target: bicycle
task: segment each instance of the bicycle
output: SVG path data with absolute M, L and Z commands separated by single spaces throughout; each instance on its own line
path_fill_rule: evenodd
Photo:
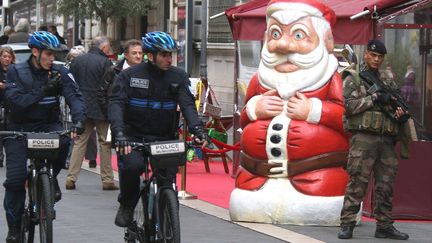
M 180 243 L 180 228 L 178 195 L 176 186 L 175 177 L 172 185 L 158 185 L 158 170 L 185 165 L 186 159 L 187 143 L 182 140 L 171 140 L 167 141 L 148 143 L 142 143 L 132 142 L 131 145 L 133 149 L 143 153 L 145 166 L 140 187 L 140 196 L 135 208 L 134 219 L 132 223 L 125 230 L 124 240 L 128 243 L 135 243 L 133 242 L 146 243 L 160 242 L 169 243 Z M 149 165 L 152 172 L 150 174 Z
M 28 175 L 26 181 L 27 189 L 27 196 L 24 211 L 21 222 L 20 242 L 25 243 L 33 243 L 35 234 L 35 226 L 39 224 L 39 234 L 41 243 L 53 243 L 53 221 L 56 217 L 56 213 L 54 207 L 54 197 L 53 170 L 52 166 L 48 161 L 57 157 L 60 146 L 60 137 L 68 136 L 68 131 L 42 133 L 11 131 L 0 131 L 0 136 L 4 139 L 27 139 L 27 158 L 31 161 L 28 165 Z

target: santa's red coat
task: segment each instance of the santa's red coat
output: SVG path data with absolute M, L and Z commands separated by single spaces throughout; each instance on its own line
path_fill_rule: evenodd
M 322 87 L 316 90 L 302 93 L 309 98 L 315 97 L 322 101 L 322 111 L 320 120 L 318 124 L 313 124 L 306 121 L 294 120 L 290 122 L 286 144 L 288 153 L 288 161 L 295 161 L 326 153 L 333 152 L 348 151 L 348 139 L 343 129 L 342 116 L 344 112 L 342 90 L 342 81 L 339 74 L 335 72 L 331 79 Z M 343 167 L 334 167 L 315 170 L 296 175 L 289 178 L 296 189 L 304 194 L 318 196 L 337 196 L 344 195 L 346 185 L 349 178 Z M 246 106 L 242 110 L 240 121 L 243 132 L 241 138 L 241 148 L 244 153 L 256 159 L 267 160 L 265 145 L 267 130 L 271 120 L 262 120 L 250 121 L 246 113 Z M 240 169 L 236 179 L 236 187 L 241 189 L 250 190 L 257 190 L 264 185 L 268 178 L 252 174 L 244 169 Z M 269 90 L 260 85 L 260 84 L 256 73 L 249 84 L 245 102 L 257 95 L 262 94 Z

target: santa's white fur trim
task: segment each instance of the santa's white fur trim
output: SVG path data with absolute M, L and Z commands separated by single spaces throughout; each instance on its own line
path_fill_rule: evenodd
M 322 112 L 322 101 L 319 99 L 314 97 L 310 98 L 311 102 L 311 109 L 309 113 L 306 121 L 310 123 L 318 124 L 320 120 Z
M 229 208 L 230 216 L 233 221 L 239 221 L 265 223 L 283 224 L 306 225 L 339 226 L 341 209 L 343 204 L 343 196 L 326 197 L 322 196 L 311 196 L 300 193 L 294 188 L 289 180 L 285 178 L 270 178 L 261 189 L 254 191 L 244 190 L 236 188 L 231 194 Z M 360 210 L 356 221 L 360 222 Z
M 303 17 L 310 16 L 323 18 L 322 12 L 318 9 L 307 4 L 303 3 L 287 3 L 275 3 L 269 6 L 268 6 L 266 15 L 267 17 L 267 23 L 269 17 L 273 17 L 281 23 L 287 25 L 298 20 Z M 322 20 L 326 21 L 325 19 Z
M 256 107 L 256 104 L 258 100 L 262 95 L 258 95 L 249 99 L 249 100 L 246 105 L 246 113 L 250 121 L 254 121 L 258 119 L 257 118 L 255 111 Z
M 288 151 L 287 147 L 288 131 L 291 120 L 286 114 L 286 112 L 282 112 L 282 113 L 272 119 L 267 129 L 266 142 L 266 152 L 269 164 L 280 164 L 280 166 L 272 168 L 270 172 L 278 174 L 269 175 L 269 177 L 282 178 L 286 178 L 288 175 L 288 169 L 287 165 L 288 161 Z M 279 143 L 273 143 L 270 138 L 274 136 L 279 137 Z M 272 150 L 276 150 L 280 152 L 279 156 L 273 155 Z M 288 102 L 284 100 L 284 105 L 283 110 L 286 111 Z M 272 128 L 277 124 L 282 127 L 278 130 Z

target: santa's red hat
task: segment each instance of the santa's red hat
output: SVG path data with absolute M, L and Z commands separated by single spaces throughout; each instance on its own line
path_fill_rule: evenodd
M 334 27 L 336 20 L 336 16 L 333 10 L 326 5 L 322 1 L 316 0 L 272 0 L 268 3 L 266 16 L 270 16 L 274 13 L 278 11 L 282 11 L 297 12 L 296 15 L 298 19 L 305 16 L 313 16 L 323 18 L 329 23 L 331 27 Z

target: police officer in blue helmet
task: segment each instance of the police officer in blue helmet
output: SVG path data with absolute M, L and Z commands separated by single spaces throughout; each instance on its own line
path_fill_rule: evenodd
M 120 193 L 118 199 L 120 206 L 115 219 L 115 224 L 120 227 L 126 227 L 132 222 L 134 209 L 139 197 L 140 176 L 144 170 L 143 156 L 140 152 L 131 150 L 130 142 L 145 142 L 162 141 L 176 139 L 179 115 L 177 109 L 178 105 L 189 126 L 189 130 L 195 137 L 197 143 L 205 145 L 207 138 L 195 107 L 195 101 L 190 88 L 189 75 L 181 69 L 172 66 L 172 53 L 178 49 L 176 43 L 168 33 L 155 31 L 148 33 L 142 38 L 144 50 L 148 57 L 148 62 L 140 63 L 122 71 L 112 85 L 112 91 L 108 113 L 112 131 L 115 139 L 119 165 Z M 158 183 L 171 185 L 178 168 L 172 168 L 161 172 L 166 180 L 161 181 Z
M 71 130 L 71 139 L 84 131 L 83 121 L 85 117 L 85 105 L 74 79 L 67 69 L 60 65 L 54 64 L 55 53 L 64 49 L 56 37 L 51 33 L 44 31 L 39 31 L 34 33 L 29 37 L 28 44 L 31 49 L 31 55 L 27 61 L 10 66 L 7 75 L 5 96 L 9 109 L 7 130 L 30 132 L 46 132 L 63 130 L 62 124 L 59 118 L 59 96 L 64 96 L 66 101 L 70 108 L 74 124 Z M 4 140 L 6 155 L 6 179 L 4 183 L 5 190 L 4 207 L 9 230 L 6 240 L 7 243 L 20 242 L 19 234 L 21 217 L 23 213 L 25 200 L 25 182 L 27 175 L 26 143 L 22 140 L 9 138 Z M 61 193 L 56 176 L 64 165 L 68 151 L 69 138 L 62 138 L 60 142 L 60 150 L 58 158 L 52 161 L 54 178 L 55 200 L 61 200 Z

